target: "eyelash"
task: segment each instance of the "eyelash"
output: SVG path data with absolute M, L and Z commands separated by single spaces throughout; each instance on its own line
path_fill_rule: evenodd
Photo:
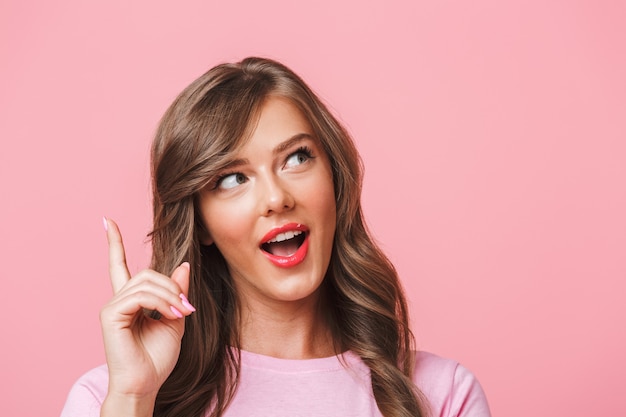
M 211 190 L 217 190 L 219 187 L 222 181 L 227 177 L 231 175 L 240 174 L 240 172 L 236 171 L 228 171 L 216 177 L 211 183 Z
M 285 162 L 290 158 L 296 154 L 300 153 L 305 155 L 307 159 L 314 159 L 313 153 L 311 148 L 306 145 L 301 146 L 293 152 L 292 152 L 286 157 Z M 229 171 L 219 175 L 211 184 L 211 189 L 215 190 L 219 187 L 221 183 L 226 177 L 237 174 L 242 174 L 238 171 Z
M 304 154 L 307 158 L 308 159 L 313 159 L 315 158 L 312 153 L 312 149 L 308 146 L 304 145 L 302 146 L 301 146 L 295 151 L 289 154 L 286 159 L 287 160 L 293 156 L 294 155 L 299 153 Z

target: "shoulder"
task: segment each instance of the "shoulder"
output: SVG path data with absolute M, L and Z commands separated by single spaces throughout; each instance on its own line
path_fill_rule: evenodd
M 429 401 L 432 411 L 432 417 L 490 417 L 490 412 L 485 394 L 479 382 L 471 372 L 456 361 L 440 357 L 431 353 L 421 351 L 416 353 L 416 361 L 413 380 L 416 385 Z
M 62 412 L 60 417 L 95 417 L 100 415 L 100 409 L 106 395 L 108 387 L 108 369 L 106 365 L 102 365 L 87 372 L 78 379 L 71 388 Z

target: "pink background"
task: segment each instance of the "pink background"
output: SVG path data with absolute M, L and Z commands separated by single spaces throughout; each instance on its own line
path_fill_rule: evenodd
M 562 415 L 626 415 L 623 398 L 626 340 L 626 5 L 620 1 L 332 1 L 300 2 L 284 0 L 233 2 L 110 1 L 104 2 L 3 0 L 0 4 L 0 223 L 2 276 L 0 382 L 0 416 L 58 416 L 72 382 L 85 370 L 104 362 L 97 312 L 110 296 L 102 214 L 117 219 L 125 234 L 131 270 L 145 268 L 150 247 L 144 241 L 150 225 L 148 147 L 159 117 L 178 92 L 212 65 L 256 54 L 280 59 L 302 75 L 336 112 L 356 138 L 366 166 L 364 202 L 370 228 L 396 264 L 408 291 L 419 347 L 461 361 L 481 379 L 495 416 Z

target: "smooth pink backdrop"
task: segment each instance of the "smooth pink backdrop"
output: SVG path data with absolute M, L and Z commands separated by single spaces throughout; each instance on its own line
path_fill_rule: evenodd
M 626 415 L 623 398 L 626 338 L 626 6 L 621 1 L 327 1 L 106 1 L 1 1 L 0 6 L 0 226 L 2 266 L 0 416 L 58 416 L 72 382 L 84 371 L 104 361 L 97 312 L 110 296 L 102 215 L 117 219 L 124 233 L 132 271 L 146 267 L 149 251 L 145 236 L 150 226 L 148 146 L 161 114 L 180 90 L 212 65 L 257 54 L 279 59 L 301 74 L 330 105 L 356 138 L 366 166 L 364 205 L 372 231 L 398 267 L 410 299 L 419 347 L 460 360 L 481 379 L 495 416 L 561 415 L 565 416 Z

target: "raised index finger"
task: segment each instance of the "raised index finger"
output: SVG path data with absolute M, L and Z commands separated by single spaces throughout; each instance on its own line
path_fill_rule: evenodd
M 117 293 L 131 278 L 126 262 L 125 252 L 122 237 L 118 227 L 116 223 L 110 219 L 104 218 L 106 228 L 109 251 L 109 269 L 110 277 L 114 293 Z

